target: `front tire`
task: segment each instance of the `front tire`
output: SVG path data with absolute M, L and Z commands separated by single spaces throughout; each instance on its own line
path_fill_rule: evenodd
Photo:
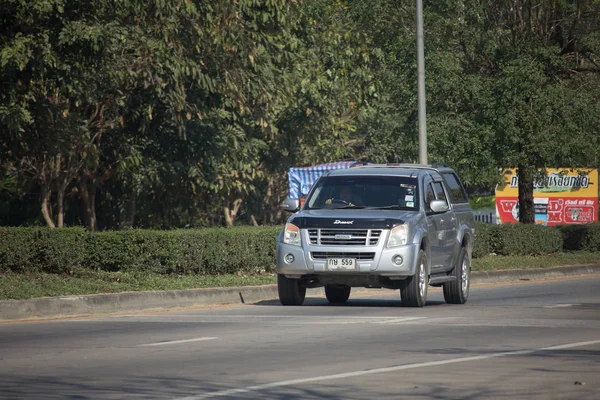
M 293 305 L 298 306 L 303 304 L 305 298 L 306 292 L 306 288 L 299 279 L 292 279 L 288 278 L 283 275 L 279 274 L 278 277 L 278 291 L 279 299 L 281 304 L 286 306 Z
M 345 286 L 334 286 L 326 285 L 325 290 L 326 298 L 330 303 L 339 304 L 345 303 L 348 299 L 351 291 L 351 287 Z
M 449 304 L 462 304 L 466 303 L 469 294 L 470 282 L 471 260 L 471 256 L 464 247 L 462 247 L 456 265 L 453 270 L 451 275 L 456 277 L 456 280 L 451 282 L 447 282 L 443 284 L 443 290 L 445 301 Z
M 423 307 L 426 302 L 428 286 L 427 259 L 425 252 L 421 249 L 418 254 L 418 259 L 417 269 L 415 275 L 407 279 L 406 285 L 400 290 L 402 305 L 410 307 Z

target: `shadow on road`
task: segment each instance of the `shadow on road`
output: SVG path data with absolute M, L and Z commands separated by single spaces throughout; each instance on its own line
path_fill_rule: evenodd
M 373 299 L 364 298 L 350 299 L 345 304 L 332 304 L 323 298 L 315 298 L 311 297 L 305 299 L 303 306 L 324 307 L 404 307 L 399 300 Z M 264 300 L 266 301 L 261 301 L 251 304 L 262 306 L 277 306 L 281 305 L 279 300 Z M 446 305 L 445 301 L 430 301 L 432 300 L 426 302 L 426 307 L 435 306 Z

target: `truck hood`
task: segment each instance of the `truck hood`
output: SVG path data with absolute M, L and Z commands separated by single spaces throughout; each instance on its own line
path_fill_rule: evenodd
M 419 212 L 412 211 L 390 210 L 341 209 L 337 210 L 328 209 L 326 210 L 311 210 L 301 211 L 293 215 L 288 221 L 301 228 L 331 228 L 362 229 L 371 229 L 375 228 L 384 229 L 389 229 L 419 215 Z

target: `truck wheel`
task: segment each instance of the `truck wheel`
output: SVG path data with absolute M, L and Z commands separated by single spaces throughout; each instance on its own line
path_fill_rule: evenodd
M 443 290 L 445 301 L 450 304 L 464 304 L 467 300 L 469 292 L 470 284 L 471 257 L 463 246 L 460 251 L 457 263 L 452 272 L 452 276 L 456 276 L 456 280 L 451 282 L 447 282 L 443 284 Z
M 324 287 L 327 300 L 331 303 L 345 303 L 348 299 L 351 291 L 351 287 L 343 286 L 332 286 L 328 285 Z
M 304 301 L 306 292 L 306 288 L 299 279 L 292 279 L 288 278 L 283 275 L 279 274 L 278 277 L 278 293 L 281 305 L 302 305 Z
M 407 278 L 405 286 L 400 290 L 402 305 L 412 307 L 423 307 L 426 302 L 428 286 L 427 261 L 427 257 L 424 251 L 420 250 L 418 254 L 418 263 L 416 272 L 414 276 Z

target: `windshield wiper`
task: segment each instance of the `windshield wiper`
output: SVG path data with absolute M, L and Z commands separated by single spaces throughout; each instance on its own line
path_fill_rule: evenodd
M 413 208 L 408 207 L 404 207 L 396 205 L 389 205 L 391 206 L 372 207 L 368 207 L 368 209 L 381 210 L 413 210 Z
M 350 205 L 347 205 L 339 207 L 335 207 L 332 209 L 362 209 L 367 208 L 364 206 Z

